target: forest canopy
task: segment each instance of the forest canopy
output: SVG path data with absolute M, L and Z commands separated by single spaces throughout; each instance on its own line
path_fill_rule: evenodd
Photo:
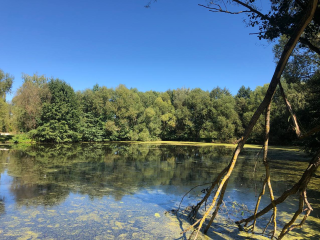
M 3 102 L 6 113 L 3 117 L 2 131 L 20 132 L 27 133 L 32 138 L 40 142 L 45 142 L 110 141 L 138 141 L 175 140 L 217 142 L 234 142 L 240 137 L 254 112 L 266 93 L 268 85 L 260 86 L 253 90 L 248 87 L 242 86 L 234 96 L 225 88 L 216 87 L 209 91 L 205 91 L 199 88 L 191 89 L 183 88 L 161 92 L 153 91 L 141 92 L 136 89 L 129 89 L 123 85 L 113 88 L 95 85 L 90 89 L 75 92 L 73 88 L 63 80 L 51 78 L 35 74 L 31 76 L 23 74 L 23 84 L 17 91 L 11 103 Z M 271 120 L 272 129 L 270 139 L 272 144 L 293 144 L 295 140 L 294 126 L 287 125 L 290 115 L 282 104 L 275 104 Z M 315 107 L 309 91 L 309 85 L 314 89 L 315 81 L 287 81 L 283 78 L 282 85 L 290 102 L 294 103 L 295 111 L 303 116 L 306 109 Z M 249 141 L 253 143 L 261 143 L 263 138 L 264 121 L 262 116 L 256 125 Z M 309 125 L 309 119 L 304 117 L 300 119 L 303 124 Z M 274 101 L 282 101 L 279 90 Z M 277 51 L 281 46 L 281 41 L 274 50 Z
M 2 131 L 8 131 L 28 133 L 32 139 L 42 142 L 108 141 L 126 141 L 183 140 L 216 142 L 234 142 L 242 136 L 256 109 L 263 100 L 268 88 L 268 84 L 251 89 L 243 85 L 234 97 L 226 88 L 215 87 L 210 91 L 205 91 L 199 88 L 192 89 L 182 88 L 161 92 L 153 91 L 141 92 L 136 89 L 128 89 L 123 84 L 115 88 L 104 86 L 95 85 L 91 89 L 75 92 L 72 87 L 64 81 L 34 74 L 33 76 L 23 75 L 24 83 L 18 90 L 11 104 L 5 103 L 0 104 L 0 110 L 5 112 L 0 120 Z M 318 6 L 312 24 L 308 25 L 291 55 L 282 74 L 281 85 L 298 119 L 302 132 L 316 126 L 320 119 L 319 84 L 320 46 L 319 37 L 320 15 Z M 259 38 L 278 42 L 274 47 L 275 62 L 278 63 L 295 26 L 306 8 L 306 3 L 302 1 L 271 1 L 270 12 L 261 12 L 254 0 L 246 1 L 232 0 L 227 3 L 233 3 L 245 10 L 238 12 L 230 9 L 226 10 L 218 1 L 211 1 L 204 5 L 199 5 L 212 12 L 220 12 L 228 14 L 247 14 L 246 22 L 248 26 L 257 26 L 259 30 L 257 34 Z M 291 116 L 283 102 L 279 88 L 275 94 L 271 111 L 271 121 L 270 144 L 295 144 L 297 138 L 295 134 L 296 126 L 291 121 Z M 264 132 L 264 117 L 260 116 L 248 140 L 253 143 L 262 143 Z M 301 142 L 308 151 L 313 151 L 319 143 L 319 133 Z M 3 86 L 10 86 L 4 93 L 11 88 L 10 81 Z

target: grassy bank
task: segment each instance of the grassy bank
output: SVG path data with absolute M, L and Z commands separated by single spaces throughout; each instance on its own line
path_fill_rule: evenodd
M 238 145 L 237 144 L 227 143 L 210 143 L 200 142 L 178 141 L 126 141 L 115 141 L 121 143 L 142 144 L 166 145 L 171 145 L 192 146 L 200 146 L 198 147 L 207 146 L 223 146 L 227 147 L 234 148 Z M 0 135 L 0 143 L 13 144 L 13 143 L 17 144 L 24 143 L 22 144 L 32 143 L 36 143 L 36 141 L 30 138 L 29 137 L 27 133 L 23 133 L 23 134 Z M 276 150 L 281 150 L 300 151 L 299 147 L 293 146 L 269 146 L 269 149 Z M 245 148 L 261 149 L 262 145 L 246 144 L 245 144 Z
M 3 143 L 11 144 L 16 143 L 24 143 L 22 144 L 31 143 L 35 143 L 35 141 L 30 138 L 29 138 L 28 134 L 22 133 L 24 134 L 14 134 L 4 135 L 0 135 L 0 142 Z
M 173 145 L 192 146 L 222 146 L 234 148 L 238 145 L 237 144 L 227 143 L 211 143 L 197 142 L 177 141 L 148 141 L 144 142 L 138 141 L 117 141 L 119 142 L 137 144 L 153 144 L 158 145 L 162 144 L 167 145 Z M 269 146 L 269 149 L 276 150 L 285 150 L 296 151 L 300 151 L 299 147 L 293 146 Z M 245 144 L 245 148 L 261 149 L 262 145 L 246 144 Z

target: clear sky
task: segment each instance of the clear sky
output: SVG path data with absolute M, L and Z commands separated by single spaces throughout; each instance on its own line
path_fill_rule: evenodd
M 158 91 L 180 88 L 199 88 L 209 91 L 217 86 L 227 87 L 234 95 L 243 84 L 253 89 L 270 81 L 275 67 L 272 50 L 272 44 L 260 40 L 254 35 L 248 35 L 257 31 L 244 25 L 243 20 L 246 15 L 233 15 L 210 12 L 196 4 L 206 2 L 202 0 L 159 0 L 148 9 L 143 7 L 149 0 L 1 0 L 0 29 L 0 69 L 14 76 L 13 94 L 22 84 L 21 73 L 31 74 L 36 73 L 65 80 L 77 91 L 93 87 L 97 82 L 100 86 L 115 87 L 121 84 L 143 91 L 153 90 Z M 12 99 L 12 93 L 7 99 Z

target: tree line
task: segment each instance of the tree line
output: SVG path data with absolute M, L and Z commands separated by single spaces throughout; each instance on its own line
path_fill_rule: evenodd
M 81 141 L 90 142 L 113 141 L 145 141 L 168 140 L 220 142 L 233 142 L 240 138 L 258 106 L 263 100 L 269 85 L 259 86 L 253 90 L 248 87 L 242 86 L 234 97 L 227 88 L 216 87 L 209 91 L 205 91 L 199 88 L 192 89 L 180 88 L 163 92 L 152 91 L 142 92 L 134 88 L 129 89 L 123 85 L 113 88 L 96 84 L 90 89 L 75 92 L 71 85 L 60 79 L 48 78 L 43 75 L 22 75 L 23 83 L 16 92 L 11 104 L 6 102 L 6 94 L 11 91 L 12 83 L 14 78 L 0 69 L 0 130 L 6 132 L 26 133 L 31 138 L 39 142 L 76 142 Z M 281 85 L 298 119 L 302 131 L 317 127 L 320 120 L 320 73 L 319 69 L 320 59 L 316 51 L 303 51 L 298 48 L 291 55 L 282 75 Z M 274 96 L 271 111 L 271 119 L 270 144 L 294 144 L 296 139 L 296 127 L 291 120 L 291 116 L 284 103 L 279 86 Z M 264 116 L 260 116 L 250 136 L 249 143 L 263 143 L 265 123 Z M 308 151 L 314 151 L 320 142 L 320 133 L 316 133 L 300 142 Z M 276 63 L 279 59 L 289 38 L 284 33 L 279 39 L 273 50 Z
M 183 88 L 161 92 L 153 91 L 141 92 L 134 88 L 130 89 L 123 85 L 113 88 L 95 85 L 90 89 L 75 92 L 73 88 L 63 80 L 51 78 L 47 78 L 43 75 L 31 75 L 23 74 L 23 84 L 17 91 L 11 103 L 5 102 L 5 94 L 11 90 L 13 77 L 1 71 L 0 94 L 0 109 L 1 113 L 0 126 L 2 131 L 19 132 L 27 133 L 32 138 L 40 142 L 113 141 L 142 141 L 171 140 L 221 142 L 232 142 L 241 136 L 253 113 L 262 100 L 269 85 L 259 86 L 253 90 L 248 87 L 242 86 L 234 97 L 228 89 L 217 87 L 208 92 L 199 88 L 191 89 Z M 307 81 L 296 81 L 287 76 L 288 80 L 283 79 L 282 84 L 288 99 L 294 106 L 298 116 L 304 116 L 299 120 L 308 127 L 309 119 L 304 113 L 317 105 L 315 101 L 319 101 L 313 92 L 316 88 L 314 78 L 320 75 L 315 73 L 315 76 Z M 289 119 L 290 115 L 283 104 L 274 104 L 271 122 L 272 128 L 270 139 L 273 144 L 292 144 L 295 138 L 293 126 L 283 119 Z M 264 119 L 262 116 L 251 135 L 250 142 L 259 143 L 263 140 L 264 128 Z M 279 90 L 274 101 L 282 101 Z

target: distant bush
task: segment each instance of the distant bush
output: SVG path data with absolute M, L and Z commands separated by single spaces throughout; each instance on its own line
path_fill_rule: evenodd
M 11 139 L 7 142 L 14 143 L 31 143 L 35 141 L 31 139 L 29 134 L 27 133 L 21 133 L 23 134 L 9 135 L 10 137 L 11 135 Z

